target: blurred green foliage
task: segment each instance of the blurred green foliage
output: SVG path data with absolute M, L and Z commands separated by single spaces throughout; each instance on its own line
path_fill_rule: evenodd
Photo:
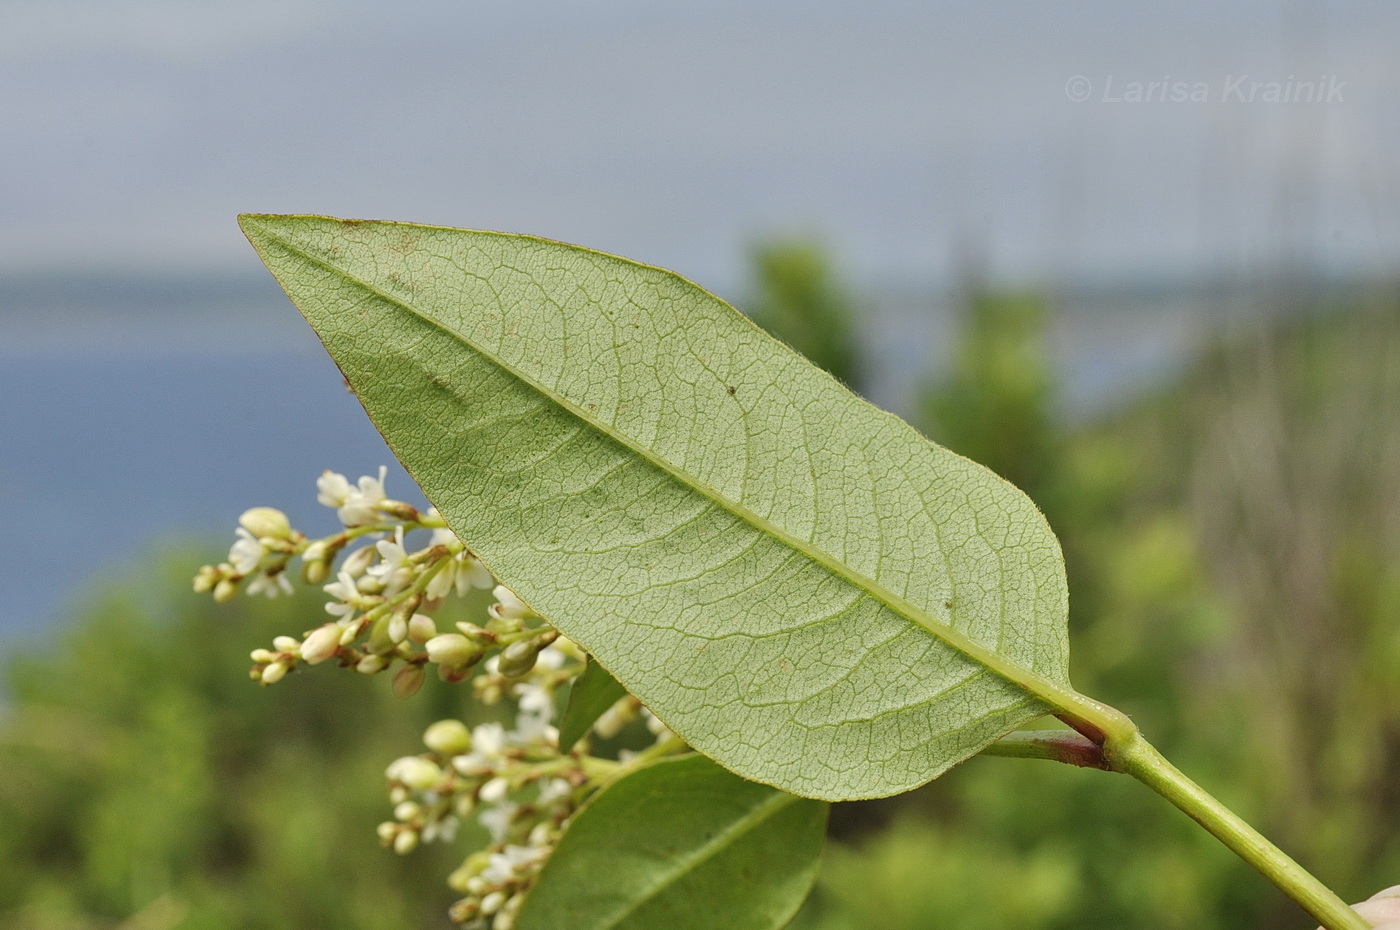
M 1072 658 L 1076 685 L 1130 713 L 1169 757 L 1352 901 L 1400 881 L 1400 779 L 1400 450 L 1400 303 L 1389 293 L 1354 295 L 1344 306 L 1289 322 L 1259 321 L 1224 338 L 1178 380 L 1101 421 L 1070 428 L 1058 416 L 1043 302 L 1028 295 L 976 293 L 965 304 L 964 334 L 949 371 L 924 398 L 925 427 L 934 438 L 1015 478 L 1041 502 L 1064 545 L 1071 584 Z M 1127 778 L 1034 762 L 977 758 L 875 814 L 891 825 L 833 848 L 817 894 L 796 924 L 802 930 L 938 928 L 1301 928 L 1313 925 L 1288 900 L 1173 809 Z
M 442 847 L 429 847 L 404 860 L 378 846 L 374 826 L 390 816 L 382 771 L 393 758 L 422 750 L 418 736 L 430 721 L 457 711 L 461 693 L 432 680 L 414 702 L 398 702 L 388 694 L 388 680 L 367 680 L 329 668 L 291 676 L 275 688 L 259 688 L 245 677 L 249 651 L 281 633 L 300 633 L 325 617 L 314 595 L 271 601 L 242 598 L 226 606 L 190 592 L 191 559 L 172 557 L 93 599 L 60 641 L 11 661 L 7 676 L 8 705 L 0 724 L 0 927 L 33 930 L 123 927 L 127 930 L 342 927 L 346 928 L 443 927 L 452 895 L 443 878 L 460 860 Z
M 922 426 L 937 440 L 1008 475 L 1040 501 L 1064 545 L 1071 580 L 1073 677 L 1080 688 L 1129 712 L 1171 759 L 1353 901 L 1399 881 L 1400 739 L 1400 357 L 1400 308 L 1393 294 L 1355 300 L 1337 311 L 1236 332 L 1176 381 L 1092 424 L 1066 425 L 1046 337 L 1053 318 L 1041 296 L 984 290 L 970 294 L 953 362 L 922 398 Z M 260 690 L 241 676 L 249 649 L 319 622 L 316 598 L 218 605 L 186 592 L 195 563 L 176 559 L 160 581 L 155 570 L 95 599 L 62 641 L 12 661 L 0 740 L 0 928 L 430 927 L 444 925 L 454 851 L 429 847 L 401 860 L 377 847 L 373 826 L 388 815 L 381 772 L 392 758 L 413 750 L 426 723 L 462 711 L 463 692 L 434 685 L 406 704 L 388 697 L 386 682 L 321 670 Z M 801 930 L 1063 928 L 1271 930 L 1311 926 L 1290 902 L 1175 810 L 1126 777 L 1023 760 L 974 759 L 923 789 L 893 800 L 841 807 L 818 890 L 795 924 Z M 819 248 L 786 242 L 758 252 L 754 316 L 859 390 L 858 311 Z
M 790 238 L 760 245 L 754 249 L 752 295 L 744 307 L 755 322 L 803 354 L 847 385 L 854 387 L 860 383 L 860 349 L 857 339 L 855 304 L 839 280 L 826 249 L 816 241 Z

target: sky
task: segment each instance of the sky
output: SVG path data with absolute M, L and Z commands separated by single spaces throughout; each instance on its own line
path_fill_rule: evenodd
M 1022 279 L 1199 273 L 1289 254 L 1330 268 L 1383 267 L 1400 253 L 1400 4 L 1374 2 L 1075 2 L 971 4 L 901 0 L 663 4 L 633 0 L 405 3 L 286 0 L 199 4 L 169 0 L 0 0 L 0 275 L 118 270 L 157 274 L 251 273 L 257 267 L 233 220 L 238 212 L 310 212 L 517 231 L 564 239 L 673 268 L 723 292 L 742 283 L 745 250 L 758 238 L 798 233 L 824 238 L 858 281 L 944 281 L 961 256 L 974 251 L 992 274 Z M 1248 84 L 1296 81 L 1337 89 L 1324 103 L 1272 102 Z M 1173 100 L 1177 85 L 1204 98 Z
M 875 305 L 860 336 L 880 365 L 871 399 L 896 409 L 950 344 L 951 318 L 925 295 L 958 279 L 969 261 L 994 278 L 1043 285 L 1172 281 L 1277 268 L 1394 273 L 1400 252 L 1400 6 L 1392 0 L 1181 0 L 1170 4 L 1112 0 L 974 4 L 904 0 L 715 0 L 695 5 L 626 0 L 494 2 L 0 0 L 0 507 L 20 531 L 0 538 L 8 600 L 0 634 L 60 617 L 97 568 L 121 577 L 137 553 L 183 534 L 227 535 L 244 506 L 269 503 L 305 516 L 321 468 L 369 474 L 390 457 L 320 349 L 236 229 L 238 212 L 314 213 L 534 233 L 672 268 L 726 297 L 743 297 L 749 248 L 771 236 L 802 235 L 825 241 L 855 292 L 898 295 Z M 1064 328 L 1055 349 L 1074 391 L 1102 396 L 1188 346 L 1200 328 L 1169 301 L 1150 314 L 1125 312 Z M 1323 100 L 1295 101 L 1303 82 Z

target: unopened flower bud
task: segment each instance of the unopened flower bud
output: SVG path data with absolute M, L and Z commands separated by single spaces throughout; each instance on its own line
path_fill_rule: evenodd
M 213 587 L 213 597 L 217 603 L 227 603 L 235 597 L 238 589 L 237 582 L 229 578 L 223 578 Z
M 457 720 L 448 719 L 439 721 L 428 727 L 423 736 L 424 743 L 431 750 L 446 756 L 454 756 L 469 752 L 472 744 L 470 732 L 464 724 Z
M 208 593 L 216 586 L 221 579 L 221 573 L 213 565 L 205 565 L 200 568 L 193 582 L 193 590 L 197 593 Z
M 394 760 L 386 770 L 386 778 L 392 782 L 398 782 L 416 790 L 427 790 L 437 785 L 443 777 L 442 770 L 433 762 L 420 756 L 407 756 Z
M 330 575 L 330 561 L 322 559 L 307 559 L 304 563 L 301 574 L 302 579 L 306 584 L 316 586 L 322 585 Z
M 459 621 L 454 624 L 457 629 L 469 638 L 494 640 L 494 635 L 485 629 L 477 625 L 467 621 Z
M 388 845 L 393 839 L 399 828 L 395 823 L 386 821 L 379 824 L 376 829 L 377 836 L 383 844 Z
M 260 677 L 263 685 L 274 685 L 285 677 L 288 670 L 288 666 L 285 662 L 278 661 L 267 665 L 263 670 Z
M 409 619 L 408 630 L 408 636 L 413 642 L 424 644 L 439 634 L 432 618 L 424 614 L 416 613 Z
M 253 649 L 250 655 L 251 660 L 256 663 L 263 664 L 269 663 L 276 660 L 276 654 L 269 650 L 263 648 Z
M 513 642 L 501 652 L 498 665 L 498 671 L 503 675 L 510 678 L 520 677 L 531 671 L 535 665 L 539 655 L 540 645 L 535 639 L 530 639 Z
M 388 667 L 391 661 L 388 657 L 375 655 L 367 655 L 358 662 L 355 667 L 357 672 L 368 675 L 376 674 Z
M 493 914 L 500 909 L 505 900 L 505 896 L 503 892 L 499 891 L 494 891 L 485 896 L 482 900 L 481 905 L 481 913 L 485 915 L 489 915 Z
M 343 629 L 338 623 L 332 622 L 323 625 L 312 632 L 300 647 L 302 660 L 312 665 L 318 664 L 334 656 L 339 648 Z
M 408 618 L 396 610 L 389 620 L 387 627 L 388 638 L 396 645 L 401 643 L 408 637 Z
M 393 616 L 382 616 L 374 623 L 367 641 L 367 648 L 372 653 L 380 655 L 387 655 L 394 652 L 397 644 L 391 637 L 390 632 Z
M 399 669 L 392 680 L 392 689 L 395 696 L 401 699 L 406 699 L 411 697 L 419 691 L 425 679 L 425 672 L 421 665 L 409 664 Z
M 481 648 L 466 637 L 457 633 L 437 635 L 425 644 L 430 662 L 453 668 L 463 668 L 472 664 L 479 660 L 482 654 Z
M 419 838 L 417 831 L 409 829 L 401 831 L 395 838 L 393 844 L 393 848 L 395 852 L 401 855 L 405 855 L 411 852 L 417 847 Z
M 404 521 L 415 523 L 422 519 L 422 514 L 418 509 L 404 502 L 393 500 L 384 500 L 378 504 L 378 509 L 382 512 Z
M 296 639 L 292 637 L 283 635 L 275 637 L 273 641 L 273 648 L 280 652 L 296 652 L 300 647 L 300 642 Z
M 490 804 L 497 804 L 506 799 L 510 788 L 509 782 L 504 777 L 495 777 L 486 782 L 479 791 L 478 796 L 483 803 Z
M 279 539 L 288 539 L 291 535 L 291 529 L 287 516 L 280 510 L 270 507 L 254 507 L 244 512 L 239 519 L 239 524 L 256 538 L 268 537 Z
M 405 801 L 396 805 L 394 809 L 394 815 L 397 820 L 403 822 L 411 822 L 422 814 L 422 807 L 418 803 L 411 801 Z
M 377 553 L 375 546 L 371 545 L 366 545 L 350 554 L 341 565 L 341 570 L 349 574 L 351 578 L 359 578 L 373 562 Z

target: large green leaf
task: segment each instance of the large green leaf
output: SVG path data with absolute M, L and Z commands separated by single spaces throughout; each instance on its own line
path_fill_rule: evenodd
M 888 795 L 920 785 L 1032 717 L 1082 701 L 1067 685 L 1066 586 L 1058 543 L 1034 505 L 1012 486 L 866 403 L 718 299 L 672 273 L 568 245 L 515 235 L 316 217 L 244 216 L 243 230 L 321 338 L 391 447 L 455 530 L 506 584 L 576 641 L 690 744 L 741 775 L 807 796 L 840 799 Z
M 645 766 L 611 786 L 576 816 L 527 899 L 518 921 L 519 930 L 715 930 L 775 930 L 788 924 L 816 879 L 829 806 L 737 778 L 703 757 L 694 755 Z

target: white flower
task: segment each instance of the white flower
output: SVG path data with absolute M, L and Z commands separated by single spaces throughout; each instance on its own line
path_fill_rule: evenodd
M 509 781 L 503 777 L 498 776 L 489 780 L 480 788 L 478 796 L 481 801 L 488 804 L 497 804 L 505 800 L 509 794 L 510 786 Z
M 500 723 L 486 723 L 474 727 L 471 734 L 472 749 L 468 754 L 458 756 L 453 759 L 453 765 L 461 774 L 470 774 L 484 770 L 489 771 L 505 760 L 504 751 L 507 745 L 507 733 Z
M 541 786 L 537 805 L 546 806 L 569 797 L 572 792 L 573 787 L 568 780 L 560 778 L 555 778 L 545 781 Z
M 568 656 L 556 646 L 552 645 L 540 651 L 537 657 L 536 667 L 546 670 L 559 670 L 564 664 Z
M 425 591 L 428 598 L 436 600 L 455 590 L 456 596 L 461 597 L 473 588 L 484 589 L 492 587 L 495 583 L 495 579 L 482 563 L 470 552 L 462 551 L 447 561 L 430 580 Z
M 476 726 L 472 732 L 472 740 L 475 751 L 494 759 L 500 758 L 506 744 L 504 727 L 498 723 L 487 723 Z
M 380 561 L 366 569 L 366 574 L 379 579 L 384 586 L 385 597 L 391 597 L 410 583 L 415 569 L 409 564 L 407 551 L 404 545 L 404 534 L 402 526 L 397 526 L 393 540 L 380 540 L 374 545 L 380 556 Z
M 260 574 L 250 582 L 246 592 L 250 595 L 264 594 L 267 598 L 274 598 L 281 594 L 291 595 L 294 590 L 290 581 L 284 573 L 280 572 L 275 575 Z
M 361 595 L 354 578 L 343 569 L 337 574 L 337 580 L 323 586 L 323 591 L 333 599 L 324 606 L 326 611 L 347 621 L 352 618 L 360 602 Z
M 342 523 L 348 527 L 358 526 L 377 522 L 381 518 L 376 508 L 387 499 L 384 484 L 387 474 L 387 467 L 381 465 L 377 479 L 369 476 L 363 476 L 359 479 L 357 487 L 347 488 L 343 503 L 337 508 L 337 514 Z
M 517 719 L 517 725 L 512 734 L 521 745 L 530 745 L 541 744 L 551 747 L 556 746 L 558 741 L 558 729 L 549 724 L 547 718 L 539 716 L 521 713 Z
M 648 729 L 656 738 L 656 742 L 661 742 L 673 736 L 672 731 L 648 708 L 642 707 L 642 715 Z
M 442 545 L 451 549 L 455 549 L 463 545 L 453 531 L 447 528 L 438 528 L 433 530 L 430 539 L 430 546 Z M 440 515 L 436 508 L 431 508 L 426 516 L 427 519 L 441 519 Z
M 422 830 L 422 838 L 424 842 L 433 842 L 439 840 L 450 843 L 455 838 L 459 822 L 457 817 L 449 814 L 440 819 L 427 823 Z
M 519 807 L 515 802 L 505 801 L 497 805 L 482 810 L 478 816 L 478 820 L 491 834 L 494 842 L 498 843 L 503 842 L 509 832 L 511 823 Z
M 230 549 L 229 562 L 240 575 L 248 575 L 256 571 L 267 551 L 260 541 L 246 529 L 240 526 L 235 531 L 238 538 Z
M 547 855 L 548 849 L 533 848 L 511 844 L 504 847 L 501 852 L 490 854 L 486 868 L 480 874 L 483 879 L 490 884 L 504 884 L 514 879 L 517 872 Z
M 501 620 L 517 620 L 536 615 L 533 611 L 510 590 L 503 585 L 497 585 L 493 591 L 498 603 L 492 605 L 487 611 L 495 618 Z
M 514 692 L 522 715 L 526 715 L 542 717 L 546 722 L 552 720 L 555 708 L 553 698 L 550 691 L 538 685 L 527 683 L 522 683 L 514 686 Z
M 331 508 L 339 508 L 345 506 L 349 498 L 352 488 L 345 476 L 326 469 L 317 480 L 318 498 L 318 503 Z

